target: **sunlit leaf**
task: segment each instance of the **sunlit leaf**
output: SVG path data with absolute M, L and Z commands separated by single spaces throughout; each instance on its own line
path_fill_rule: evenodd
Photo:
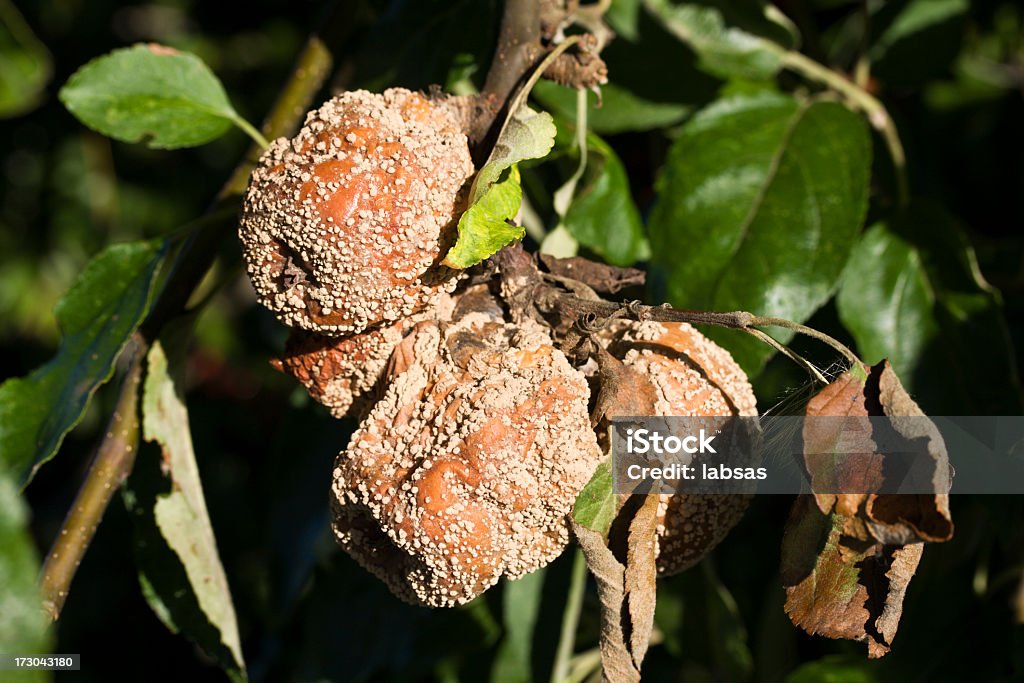
M 145 474 L 132 478 L 129 497 L 138 532 L 147 539 L 140 549 L 144 591 L 157 613 L 172 630 L 183 632 L 207 652 L 217 657 L 232 675 L 245 678 L 245 666 L 233 603 L 206 506 L 201 480 L 192 445 L 187 408 L 183 402 L 180 372 L 181 357 L 169 360 L 162 340 L 154 343 L 149 351 L 142 405 L 144 438 L 159 445 L 161 453 L 159 478 L 147 481 L 167 490 L 163 493 L 139 483 L 146 481 Z M 152 562 L 158 553 L 168 557 L 168 549 L 177 561 Z M 185 340 L 182 336 L 172 338 L 181 352 Z
M 483 196 L 460 217 L 458 225 L 459 238 L 454 246 L 448 253 L 442 264 L 455 268 L 467 268 L 489 257 L 514 240 L 523 238 L 525 230 L 511 221 L 518 211 L 522 200 L 522 192 L 518 168 L 512 165 L 506 177 L 489 186 Z
M 70 111 L 86 125 L 103 134 L 127 142 L 146 141 L 150 147 L 167 149 L 201 145 L 223 135 L 233 124 L 237 125 L 241 120 L 231 104 L 219 80 L 197 56 L 150 43 L 117 50 L 93 60 L 74 73 L 60 92 L 60 99 Z
M 728 311 L 739 310 L 803 322 L 830 297 L 863 222 L 867 204 L 871 146 L 864 120 L 837 103 L 803 101 L 766 91 L 720 99 L 690 120 L 674 143 L 658 183 L 658 200 L 648 225 L 655 273 L 655 296 L 682 308 Z M 728 348 L 747 373 L 755 375 L 772 351 L 768 346 L 746 336 L 710 329 L 707 335 Z M 778 334 L 783 342 L 792 335 Z
M 1013 353 L 999 295 L 980 275 L 973 252 L 955 221 L 944 211 L 927 203 L 913 202 L 902 214 L 872 226 L 853 251 L 841 281 L 837 301 L 840 318 L 855 340 L 860 354 L 870 363 L 886 357 L 927 412 L 939 415 L 1017 414 L 1021 409 L 1021 391 L 1013 365 Z

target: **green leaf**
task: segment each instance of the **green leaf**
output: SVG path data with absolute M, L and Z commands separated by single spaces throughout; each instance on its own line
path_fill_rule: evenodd
M 870 35 L 877 36 L 867 53 L 873 64 L 872 70 L 880 81 L 891 87 L 919 88 L 923 82 L 946 75 L 963 42 L 963 30 L 970 4 L 967 0 L 911 0 L 907 2 L 883 3 L 871 16 Z
M 617 36 L 632 41 L 638 37 L 638 29 L 640 6 L 640 0 L 612 0 L 604 17 Z
M 130 48 L 120 49 L 91 61 L 74 73 L 59 93 L 61 101 L 85 125 L 105 135 L 126 142 L 146 141 L 150 147 L 168 149 L 201 145 L 220 137 L 234 124 L 247 126 L 232 107 L 219 80 L 197 56 L 157 45 L 137 45 Z
M 513 164 L 505 178 L 489 186 L 484 195 L 461 216 L 458 225 L 459 239 L 443 261 L 444 265 L 455 268 L 467 268 L 487 258 L 514 240 L 522 238 L 525 233 L 524 229 L 510 222 L 518 211 L 522 198 L 518 167 Z
M 870 661 L 858 656 L 840 655 L 829 655 L 818 660 L 802 664 L 785 678 L 785 683 L 875 683 L 879 680 L 873 672 L 873 668 Z
M 527 106 L 522 106 L 508 118 L 488 159 L 475 178 L 470 193 L 470 206 L 480 201 L 492 185 L 496 183 L 504 170 L 523 160 L 545 157 L 552 149 L 557 131 L 552 116 L 546 112 L 535 112 Z
M 1011 346 L 999 296 L 979 274 L 973 251 L 954 219 L 938 207 L 916 200 L 901 214 L 871 226 L 854 250 L 843 275 L 837 299 L 840 319 L 853 336 L 861 356 L 870 361 L 887 357 L 926 413 L 944 415 L 1018 414 L 1022 406 Z
M 898 11 L 871 46 L 869 54 L 872 59 L 879 59 L 894 45 L 932 27 L 950 21 L 967 13 L 969 6 L 968 0 L 912 0 L 899 7 Z
M 12 117 L 24 113 L 37 105 L 52 74 L 52 60 L 49 52 L 34 34 L 11 0 L 0 0 L 0 118 Z
M 34 544 L 28 530 L 28 508 L 18 493 L 17 486 L 7 472 L 0 465 L 0 584 L 3 588 L 0 592 L 0 652 L 7 654 L 49 654 L 51 640 L 39 595 L 37 581 L 40 567 Z M 41 671 L 26 671 L 11 679 L 19 681 L 50 681 L 49 673 Z
M 631 265 L 649 253 L 639 212 L 633 200 L 624 167 L 611 147 L 594 134 L 587 136 L 588 153 L 587 166 L 563 221 L 566 227 L 579 243 L 589 248 L 609 263 L 621 266 Z
M 110 378 L 117 357 L 148 311 L 154 282 L 164 255 L 161 240 L 112 245 L 87 265 L 65 297 L 56 305 L 55 314 L 63 336 L 56 357 L 24 378 L 8 379 L 0 388 L 0 462 L 11 470 L 21 486 L 27 484 L 40 466 L 54 456 L 64 437 L 80 420 L 94 391 Z
M 724 78 L 742 78 L 754 80 L 769 80 L 779 71 L 781 54 L 795 39 L 795 30 L 765 3 L 737 0 L 705 4 L 700 2 L 675 2 L 671 0 L 644 0 L 645 7 L 663 23 L 667 30 L 689 46 L 698 55 L 700 67 L 709 73 Z
M 869 135 L 862 119 L 839 104 L 828 102 L 803 103 L 782 94 L 763 92 L 729 97 L 710 105 L 687 123 L 673 145 L 658 184 L 659 199 L 648 224 L 656 282 L 672 305 L 684 308 L 726 311 L 741 310 L 803 322 L 829 298 L 860 230 L 866 210 L 871 151 Z M 708 330 L 709 336 L 730 349 L 747 374 L 756 374 L 773 351 L 753 338 L 720 330 Z M 778 333 L 782 342 L 793 335 Z
M 573 514 L 574 519 L 580 524 L 603 535 L 608 533 L 616 512 L 616 500 L 613 490 L 613 479 L 610 461 L 606 460 L 597 467 L 591 479 L 578 495 L 574 505 Z
M 524 104 L 509 116 L 502 129 L 487 161 L 477 174 L 470 189 L 469 207 L 460 218 L 458 225 L 458 239 L 443 261 L 444 265 L 454 268 L 466 268 L 489 257 L 514 240 L 521 239 L 525 232 L 523 228 L 510 223 L 518 211 L 522 200 L 519 171 L 516 165 L 519 161 L 547 156 L 554 144 L 556 129 L 551 115 L 545 112 L 535 112 Z
M 652 100 L 637 94 L 616 83 L 609 83 L 601 87 L 600 107 L 596 93 L 588 93 L 588 120 L 592 131 L 603 134 L 610 134 L 633 131 L 644 131 L 669 126 L 679 122 L 694 108 L 684 103 Z M 576 105 L 576 91 L 549 81 L 542 81 L 535 86 L 533 94 L 545 107 L 567 119 L 573 119 Z
M 505 634 L 495 656 L 491 677 L 493 683 L 529 683 L 535 679 L 531 676 L 532 641 L 540 610 L 546 567 L 513 581 L 506 582 L 503 588 L 503 603 Z
M 160 446 L 162 459 L 150 458 L 150 478 L 134 477 L 130 480 L 130 508 L 145 539 L 140 577 L 144 593 L 157 614 L 174 632 L 180 630 L 207 652 L 217 657 L 225 668 L 236 677 L 245 678 L 245 666 L 234 608 L 206 505 L 191 439 L 188 414 L 182 395 L 180 373 L 184 358 L 169 359 L 163 341 L 172 341 L 177 352 L 184 352 L 186 335 L 165 337 L 154 343 L 149 352 L 142 404 L 144 438 Z M 176 560 L 151 562 L 158 552 L 167 558 L 170 550 Z M 158 461 L 163 471 L 152 478 L 152 465 Z

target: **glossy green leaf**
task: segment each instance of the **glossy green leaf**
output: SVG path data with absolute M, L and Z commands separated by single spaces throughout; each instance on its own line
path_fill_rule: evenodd
M 524 229 L 510 222 L 518 212 L 522 199 L 522 192 L 518 168 L 513 164 L 505 178 L 489 186 L 483 196 L 460 217 L 458 225 L 458 239 L 443 261 L 444 265 L 455 268 L 467 268 L 489 257 L 514 240 L 522 238 L 525 233 Z
M 209 653 L 217 656 L 230 672 L 244 679 L 245 667 L 233 603 L 207 509 L 191 439 L 188 414 L 182 395 L 180 373 L 183 357 L 169 360 L 162 341 L 157 341 L 149 350 L 142 405 L 144 438 L 159 445 L 162 452 L 160 462 L 166 490 L 150 497 L 142 492 L 146 487 L 132 487 L 136 492 L 134 513 L 137 520 L 151 520 L 154 526 L 148 529 L 147 552 L 151 555 L 165 548 L 172 552 L 177 561 L 173 567 L 155 568 L 144 564 L 142 573 L 144 592 L 157 613 L 174 631 L 181 631 Z M 182 336 L 171 338 L 177 351 L 183 351 L 186 339 Z M 229 659 L 222 654 L 225 649 L 231 654 Z
M 15 116 L 24 113 L 37 105 L 52 73 L 52 60 L 48 50 L 38 39 L 11 0 L 0 0 L 0 118 Z
M 9 467 L 21 485 L 26 484 L 40 466 L 54 455 L 65 436 L 80 420 L 92 395 L 112 374 L 115 360 L 148 311 L 154 282 L 163 257 L 162 241 L 148 241 L 113 245 L 101 253 L 84 269 L 71 289 L 57 305 L 55 313 L 62 335 L 60 346 L 54 359 L 24 378 L 8 379 L 0 388 L 0 462 Z
M 588 156 L 586 168 L 564 218 L 564 224 L 575 239 L 611 264 L 628 266 L 649 254 L 639 212 L 632 198 L 626 172 L 618 157 L 608 144 L 595 135 L 587 135 Z
M 127 142 L 146 141 L 150 147 L 168 149 L 201 145 L 222 136 L 232 125 L 244 124 L 232 106 L 219 80 L 197 56 L 161 46 L 141 45 L 120 49 L 95 59 L 78 70 L 60 91 L 60 99 L 71 112 L 87 126 L 107 136 Z
M 39 561 L 34 544 L 28 530 L 28 509 L 19 495 L 15 481 L 0 466 L 0 587 L 0 653 L 28 655 L 50 653 L 50 637 L 38 590 Z M 26 671 L 12 676 L 11 680 L 24 681 L 42 681 L 51 680 L 47 671 Z
M 769 79 L 777 73 L 780 67 L 780 58 L 785 49 L 795 38 L 795 29 L 766 3 L 741 0 L 711 3 L 693 2 L 675 2 L 671 0 L 644 0 L 645 7 L 663 22 L 667 30 L 689 46 L 698 56 L 700 66 L 707 72 L 723 78 Z
M 1018 414 L 1021 409 L 1020 391 L 999 295 L 979 274 L 973 251 L 955 221 L 939 207 L 915 201 L 900 215 L 871 227 L 853 252 L 842 278 L 837 300 L 841 321 L 854 337 L 859 352 L 869 363 L 887 357 L 926 413 L 944 415 Z
M 700 112 L 684 126 L 672 149 L 657 185 L 659 196 L 649 226 L 656 285 L 673 305 L 684 308 L 723 311 L 744 310 L 757 314 L 804 321 L 829 298 L 860 230 L 866 210 L 871 149 L 864 120 L 836 102 L 802 102 L 770 91 L 724 98 Z M 709 335 L 730 349 L 749 375 L 757 372 L 772 352 L 769 347 L 752 338 L 720 330 L 709 330 Z M 792 335 L 778 334 L 785 341 Z
M 616 512 L 616 498 L 613 492 L 613 479 L 610 461 L 605 461 L 599 465 L 591 479 L 578 495 L 574 505 L 573 514 L 574 519 L 580 524 L 603 535 L 608 533 Z

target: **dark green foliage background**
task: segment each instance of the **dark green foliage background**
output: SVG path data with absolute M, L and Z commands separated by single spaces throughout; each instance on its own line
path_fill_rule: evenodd
M 227 242 L 215 272 L 221 286 L 199 319 L 189 363 L 188 407 L 208 505 L 233 596 L 253 680 L 548 680 L 572 559 L 569 553 L 533 580 L 501 585 L 466 608 L 433 611 L 406 606 L 335 547 L 328 530 L 327 497 L 333 459 L 355 425 L 331 419 L 266 362 L 282 348 L 286 330 L 253 302 L 242 276 L 237 246 Z M 866 240 L 843 248 L 854 255 L 837 296 L 816 311 L 807 323 L 854 345 L 868 360 L 887 344 L 877 331 L 886 315 L 899 331 L 897 368 L 925 411 L 948 414 L 1021 414 L 1018 378 L 1024 335 L 1024 10 L 1011 0 L 942 3 L 961 8 L 916 31 L 902 32 L 896 18 L 910 3 L 898 0 L 872 14 L 874 74 L 907 148 L 913 203 L 900 215 L 888 155 L 875 134 Z M 53 55 L 53 78 L 36 109 L 0 122 L 0 350 L 5 378 L 25 375 L 54 356 L 59 339 L 51 309 L 89 259 L 109 243 L 162 236 L 203 212 L 249 142 L 238 130 L 197 149 L 165 152 L 109 140 L 82 127 L 56 99 L 56 91 L 81 64 L 111 49 L 145 40 L 196 52 L 222 80 L 235 108 L 251 121 L 265 113 L 321 7 L 320 3 L 120 2 L 18 2 L 29 24 Z M 649 652 L 646 681 L 1024 681 L 1024 627 L 1015 622 L 1011 601 L 1024 565 L 1024 497 L 954 498 L 955 540 L 927 549 L 890 656 L 869 663 L 861 645 L 811 638 L 789 625 L 778 575 L 780 535 L 791 500 L 763 496 L 712 557 L 690 572 L 660 583 L 657 623 L 665 638 Z M 654 225 L 666 208 L 653 209 L 662 165 L 689 162 L 671 149 L 693 114 L 725 93 L 739 97 L 761 86 L 720 80 L 697 68 L 697 58 L 642 10 L 633 18 L 627 1 L 614 7 L 622 36 L 605 51 L 611 74 L 605 108 L 590 110 L 591 130 L 604 137 L 590 151 L 608 169 L 566 219 L 586 253 L 618 263 L 645 257 L 647 246 L 601 232 L 601 225 Z M 83 670 L 65 680 L 225 680 L 212 659 L 159 623 L 140 593 L 131 545 L 132 525 L 121 501 L 115 498 L 76 578 L 52 651 L 83 654 Z M 493 48 L 501 4 L 493 0 L 351 1 L 354 32 L 340 55 L 344 87 L 480 86 Z M 102 387 L 54 461 L 43 467 L 27 491 L 34 538 L 43 553 L 58 530 L 113 404 L 114 386 Z M 845 69 L 852 68 L 860 35 L 858 1 L 780 1 L 776 4 L 798 25 L 807 55 Z M 576 166 L 569 144 L 574 99 L 547 84 L 535 93 L 563 127 L 552 160 L 523 166 L 525 192 L 550 229 L 556 222 L 550 196 Z M 686 240 L 700 237 L 676 232 L 657 241 L 649 300 L 710 305 L 686 299 Z M 762 409 L 797 401 L 808 378 L 787 359 L 757 357 L 748 360 Z M 590 590 L 578 640 L 579 651 L 596 646 L 598 610 Z M 893 286 L 902 273 L 913 282 L 907 312 L 892 312 Z M 826 348 L 797 338 L 792 346 L 826 368 L 834 359 Z M 741 269 L 726 274 L 735 291 L 757 292 L 765 283 Z M 993 290 L 983 292 L 969 276 L 968 243 Z M 776 225 L 767 255 L 785 261 L 787 233 Z M 788 91 L 802 83 L 786 73 L 776 80 Z

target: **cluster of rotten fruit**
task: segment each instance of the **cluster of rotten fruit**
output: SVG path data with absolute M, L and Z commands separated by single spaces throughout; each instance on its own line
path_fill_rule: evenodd
M 664 415 L 753 415 L 757 412 L 749 382 L 729 354 L 685 324 L 614 320 L 582 325 L 572 312 L 538 305 L 536 285 L 594 296 L 595 282 L 574 279 L 572 268 L 543 269 L 522 249 L 511 249 L 472 271 L 454 271 L 439 265 L 453 241 L 474 167 L 458 111 L 444 100 L 394 88 L 381 94 L 348 91 L 309 114 L 298 136 L 273 142 L 251 178 L 240 230 L 248 272 L 261 302 L 294 330 L 278 367 L 297 378 L 336 417 L 354 413 L 361 422 L 335 463 L 332 501 L 334 533 L 343 548 L 405 600 L 436 607 L 468 602 L 505 576 L 513 580 L 557 558 L 569 542 L 573 503 L 607 452 L 606 420 L 629 406 Z M 690 566 L 721 540 L 742 514 L 746 501 L 733 496 L 662 496 L 657 529 L 658 573 L 671 574 Z M 631 381 L 606 381 L 609 366 Z

